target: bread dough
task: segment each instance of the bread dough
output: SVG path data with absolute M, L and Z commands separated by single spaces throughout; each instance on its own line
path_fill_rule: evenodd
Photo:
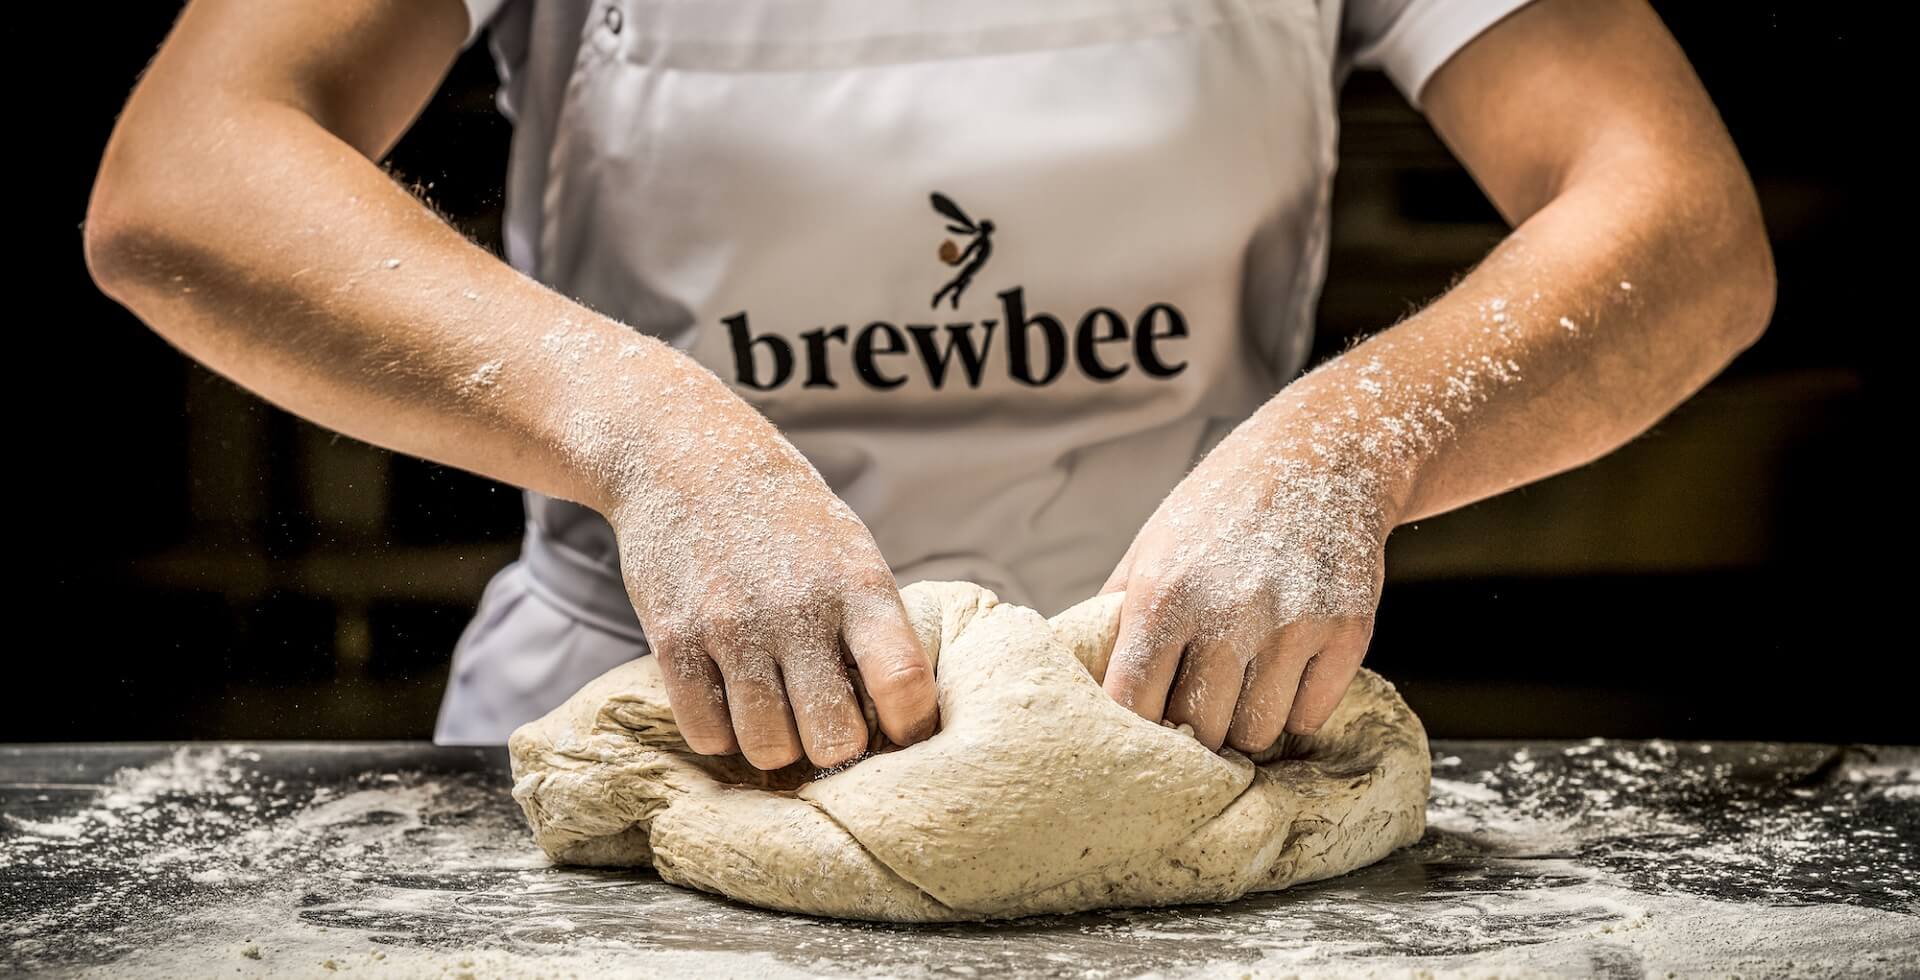
M 822 772 L 802 763 L 766 774 L 737 757 L 704 757 L 689 752 L 674 726 L 655 657 L 637 659 L 604 674 L 550 714 L 517 730 L 510 741 L 515 790 L 538 844 L 556 862 L 600 866 L 654 866 L 663 879 L 768 908 L 847 918 L 908 922 L 985 919 L 1101 908 L 1218 901 L 1336 875 L 1377 860 L 1422 834 L 1430 762 L 1423 728 L 1389 683 L 1364 669 L 1321 734 L 1284 743 L 1255 758 L 1209 751 L 1189 735 L 1140 718 L 1111 699 L 1099 685 L 1118 630 L 1120 595 L 1097 596 L 1049 620 L 967 582 L 913 584 L 902 592 L 911 623 L 937 668 L 942 728 L 921 744 L 875 753 L 840 771 Z

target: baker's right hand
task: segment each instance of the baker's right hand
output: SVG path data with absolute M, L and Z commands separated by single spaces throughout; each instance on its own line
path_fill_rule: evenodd
M 804 457 L 757 412 L 710 377 L 692 380 L 646 425 L 647 435 L 628 457 L 631 471 L 608 481 L 622 489 L 602 508 L 616 532 L 626 587 L 662 670 L 677 725 L 690 748 L 702 754 L 740 753 L 759 769 L 777 769 L 805 757 L 822 768 L 848 762 L 867 750 L 870 735 L 847 668 L 856 667 L 886 736 L 898 745 L 916 743 L 934 732 L 938 710 L 933 670 L 906 618 L 898 587 L 868 530 Z

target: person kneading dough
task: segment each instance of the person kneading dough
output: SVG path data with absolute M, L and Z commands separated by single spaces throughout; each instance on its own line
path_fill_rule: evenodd
M 1259 758 L 1284 735 L 1328 727 L 1366 653 L 1392 529 L 1584 463 L 1634 437 L 1702 385 L 1763 330 L 1773 302 L 1773 270 L 1750 180 L 1686 59 L 1643 0 L 975 0 L 348 0 L 303 4 L 192 0 L 128 102 L 105 154 L 84 230 L 88 262 L 100 286 L 190 356 L 294 413 L 347 434 L 526 488 L 523 556 L 493 579 L 457 649 L 436 739 L 495 745 L 609 670 L 647 654 L 684 749 L 763 770 L 849 763 L 878 740 L 912 747 L 940 728 L 935 666 L 898 589 L 921 580 L 970 581 L 1040 618 L 1105 594 L 1116 632 L 1098 681 L 1105 695 L 1169 737 Z M 1444 296 L 1302 376 L 1327 246 L 1338 85 L 1352 66 L 1381 67 L 1431 121 L 1514 229 Z M 465 45 L 485 32 L 503 76 L 499 102 L 514 122 L 503 263 L 452 229 L 378 166 Z M 926 878 L 915 887 L 978 915 L 1019 901 L 972 884 Z M 1238 798 L 1252 772 L 1231 752 L 1179 771 L 1216 774 L 1208 806 Z M 1073 868 L 1051 868 L 1026 883 L 1038 895 Z

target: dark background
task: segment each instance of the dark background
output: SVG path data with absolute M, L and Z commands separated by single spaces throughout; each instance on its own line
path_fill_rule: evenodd
M 1891 465 L 1908 447 L 1894 436 L 1885 335 L 1910 326 L 1902 283 L 1868 279 L 1867 250 L 1913 251 L 1888 232 L 1894 204 L 1866 205 L 1886 144 L 1894 117 L 1871 111 L 1854 4 L 1658 4 L 1720 106 L 1760 188 L 1780 271 L 1779 307 L 1769 334 L 1708 389 L 1640 440 L 1593 466 L 1395 533 L 1371 665 L 1396 680 L 1436 736 L 1581 735 L 1915 741 L 1912 653 L 1892 586 L 1906 581 Z M 517 553 L 518 493 L 480 478 L 370 448 L 289 417 L 186 360 L 92 287 L 82 264 L 79 228 L 93 171 L 119 105 L 178 7 L 122 4 L 85 27 L 86 51 L 33 96 L 63 136 L 31 143 L 36 173 L 22 203 L 31 255 L 16 264 L 17 313 L 20 468 L 16 683 L 0 699 L 0 740 L 428 736 L 451 649 L 487 577 Z M 1503 235 L 1503 227 L 1467 176 L 1382 77 L 1362 73 L 1347 84 L 1332 256 L 1318 357 L 1387 324 L 1441 291 Z M 476 239 L 497 246 L 508 125 L 492 109 L 493 68 L 478 49 L 467 54 L 389 164 Z

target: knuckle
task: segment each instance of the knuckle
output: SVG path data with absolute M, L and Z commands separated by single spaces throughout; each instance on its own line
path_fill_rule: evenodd
M 844 665 L 837 649 L 815 637 L 792 639 L 773 653 L 772 658 L 778 663 L 787 683 L 814 688 L 833 684 L 836 676 L 844 677 Z
M 1210 676 L 1217 678 L 1238 671 L 1242 673 L 1252 658 L 1253 647 L 1247 644 L 1237 634 L 1229 633 L 1189 654 L 1195 670 L 1206 670 Z M 1233 694 L 1238 694 L 1237 685 Z
M 656 653 L 664 657 L 678 657 L 687 655 L 692 640 L 696 633 L 696 625 L 691 617 L 672 614 L 660 614 L 649 618 L 644 623 L 644 632 L 649 643 Z
M 818 645 L 822 637 L 832 635 L 835 604 L 830 601 L 831 591 L 814 585 L 797 585 L 737 610 L 732 618 L 737 637 L 756 640 L 763 646 L 784 651 Z
M 747 664 L 748 659 L 739 645 L 730 638 L 708 635 L 704 648 L 706 654 L 724 678 L 730 683 L 737 678 L 737 674 Z
M 699 615 L 699 633 L 709 639 L 721 643 L 731 645 L 750 632 L 751 620 L 746 610 L 738 604 L 727 603 L 710 605 L 703 608 Z
M 1275 739 L 1260 736 L 1248 731 L 1230 731 L 1227 744 L 1239 751 L 1248 754 L 1260 753 L 1271 747 Z
M 737 750 L 737 745 L 731 728 L 723 716 L 710 711 L 676 712 L 673 719 L 685 744 L 697 753 L 709 755 L 727 754 Z
M 732 741 L 732 730 L 725 722 L 706 713 L 697 713 L 683 716 L 684 713 L 675 715 L 674 721 L 683 736 L 710 744 L 716 740 Z
M 682 737 L 690 749 L 699 754 L 706 755 L 725 755 L 737 751 L 738 745 L 729 732 L 721 731 L 706 725 L 685 725 L 681 727 Z
M 1277 719 L 1272 711 L 1257 703 L 1243 704 L 1235 713 L 1230 736 L 1245 743 L 1258 745 L 1263 741 L 1270 742 L 1277 737 L 1281 726 L 1275 723 Z
M 851 565 L 829 559 L 789 567 L 768 596 L 769 604 L 797 608 L 816 607 L 828 604 L 840 593 L 844 591 Z
M 1348 617 L 1335 620 L 1332 624 L 1332 633 L 1331 642 L 1343 645 L 1364 647 L 1370 640 L 1374 627 L 1374 620 L 1372 616 L 1364 617 Z
M 1190 591 L 1186 574 L 1178 570 L 1161 568 L 1153 568 L 1137 574 L 1130 582 L 1130 592 L 1139 592 L 1146 611 L 1152 611 L 1170 606 L 1182 600 Z
M 714 674 L 715 666 L 712 660 L 704 651 L 674 646 L 664 648 L 656 647 L 656 656 L 671 699 L 677 699 L 689 708 L 703 699 L 712 700 L 724 695 L 713 687 L 717 679 Z
M 1156 664 L 1172 654 L 1156 650 L 1141 643 L 1132 643 L 1115 652 L 1110 660 L 1106 674 L 1109 689 L 1118 688 L 1129 696 L 1152 676 Z
M 751 738 L 741 737 L 740 742 L 741 753 L 755 766 L 763 770 L 771 770 L 783 768 L 799 760 L 801 753 L 800 746 L 791 738 L 769 738 L 762 735 Z
M 932 672 L 923 658 L 898 656 L 890 658 L 870 670 L 862 672 L 862 680 L 874 696 L 884 698 L 913 693 L 932 686 L 933 678 Z
M 1300 735 L 1312 735 L 1317 733 L 1327 722 L 1331 713 L 1331 708 L 1323 708 L 1315 706 L 1292 714 L 1284 726 L 1284 731 Z
M 808 760 L 819 767 L 826 768 L 836 766 L 856 758 L 864 752 L 867 740 L 864 736 L 856 740 L 850 734 L 836 734 L 829 736 L 815 737 Z
M 898 582 L 890 569 L 884 563 L 872 562 L 864 562 L 846 571 L 844 591 L 859 595 L 883 597 L 898 591 Z
M 1206 597 L 1216 595 L 1218 591 L 1204 587 L 1200 579 L 1184 571 L 1151 575 L 1143 587 L 1130 587 L 1127 594 L 1134 603 L 1137 624 L 1146 634 L 1159 635 L 1172 631 L 1197 629 L 1205 625 L 1205 619 L 1221 605 L 1217 602 L 1207 601 Z M 1233 612 L 1230 607 L 1223 611 Z

